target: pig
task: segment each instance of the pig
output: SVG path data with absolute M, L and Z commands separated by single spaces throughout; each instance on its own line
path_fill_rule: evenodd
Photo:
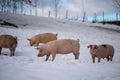
M 44 61 L 47 61 L 51 53 L 52 57 L 52 61 L 54 61 L 56 54 L 67 54 L 73 52 L 73 54 L 75 57 L 75 59 L 78 59 L 79 57 L 79 53 L 80 55 L 79 50 L 80 46 L 79 42 L 79 38 L 78 40 L 68 39 L 60 39 L 62 40 L 57 40 L 51 41 L 45 44 L 39 48 L 38 47 L 39 50 L 38 57 L 42 57 L 42 56 L 46 55 L 46 60 Z
M 30 44 L 30 46 L 39 46 L 39 43 L 46 43 L 53 40 L 57 40 L 57 34 L 47 33 L 42 33 L 44 34 L 40 34 L 33 36 L 30 40 L 28 37 L 27 41 L 28 40 Z
M 103 44 L 101 45 L 90 45 L 86 47 L 90 48 L 90 54 L 92 58 L 94 64 L 95 62 L 95 57 L 99 58 L 98 59 L 98 61 L 99 63 L 102 57 L 103 59 L 106 58 L 108 62 L 110 60 L 111 62 L 114 55 L 114 47 L 111 45 L 107 44 Z
M 10 56 L 14 56 L 15 54 L 15 50 L 17 46 L 17 42 L 18 44 L 17 39 L 17 38 L 7 34 L 3 34 L 5 35 L 0 35 L 0 56 L 1 54 L 2 48 L 9 48 L 11 53 Z

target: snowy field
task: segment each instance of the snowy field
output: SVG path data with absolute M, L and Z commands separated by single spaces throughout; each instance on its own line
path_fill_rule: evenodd
M 113 31 L 105 30 L 92 27 L 89 27 L 94 24 L 88 23 L 84 23 L 76 21 L 62 20 L 57 19 L 57 20 L 50 18 L 36 17 L 32 16 L 16 15 L 6 14 L 0 13 L 0 19 L 8 21 L 13 23 L 19 26 L 19 28 L 15 28 L 10 26 L 6 26 L 0 25 L 0 34 L 9 34 L 15 36 L 17 36 L 18 40 L 18 46 L 16 49 L 15 56 L 13 57 L 9 57 L 10 53 L 9 49 L 4 49 L 2 50 L 2 54 L 8 54 L 8 56 L 0 55 L 0 80 L 120 80 L 120 33 Z M 35 35 L 41 33 L 48 33 L 46 32 L 53 33 L 57 33 L 58 35 L 58 39 L 69 39 L 67 38 L 74 39 L 80 39 L 80 53 L 79 60 L 75 60 L 73 54 L 71 53 L 66 55 L 58 54 L 57 54 L 55 59 L 52 63 L 51 59 L 52 61 L 51 55 L 47 62 L 45 61 L 45 57 L 37 57 L 38 52 L 34 47 L 30 47 L 29 43 L 26 38 L 30 38 Z M 115 50 L 115 54 L 112 62 L 107 62 L 107 60 L 102 58 L 101 63 L 98 63 L 96 58 L 96 63 L 92 63 L 91 57 L 89 51 L 90 50 L 86 47 L 90 44 L 110 44 L 114 46 Z M 110 25 L 110 28 L 120 29 L 119 26 Z M 95 24 L 98 26 L 103 26 L 100 24 Z M 109 28 L 109 25 L 104 26 Z

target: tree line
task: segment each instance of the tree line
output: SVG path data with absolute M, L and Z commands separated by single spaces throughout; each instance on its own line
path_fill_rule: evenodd
M 23 14 L 23 11 L 26 9 L 23 7 L 28 6 L 34 6 L 34 7 L 36 6 L 32 4 L 34 3 L 30 0 L 0 0 L 0 11 L 3 12 L 17 13 L 19 12 L 19 13 Z
M 58 17 L 58 13 L 60 8 L 61 0 L 47 0 L 47 2 L 44 0 L 0 0 L 0 11 L 2 12 L 13 13 L 26 14 L 26 12 L 29 12 L 31 15 L 34 9 L 34 13 L 37 17 L 38 13 L 38 8 L 39 6 L 42 10 L 42 15 L 44 15 L 44 7 L 48 5 L 52 7 L 54 10 L 54 15 L 56 19 Z M 84 8 L 84 4 L 86 4 L 82 1 L 84 0 L 81 0 L 82 5 L 82 9 L 83 15 L 81 16 L 83 23 L 87 18 L 87 14 Z M 113 7 L 115 7 L 119 13 L 120 9 L 120 0 L 112 0 L 113 2 Z M 68 19 L 69 17 L 69 12 L 71 11 L 66 10 L 65 14 L 65 18 Z M 95 22 L 97 18 L 97 14 L 95 12 L 94 16 L 94 20 Z M 50 17 L 52 12 L 49 10 L 48 13 L 48 17 Z M 104 18 L 104 11 L 103 13 L 103 20 Z
M 58 15 L 58 10 L 59 6 L 58 6 L 60 2 L 60 0 L 48 0 L 51 1 L 51 2 L 47 4 L 47 2 L 46 4 L 44 0 L 0 0 L 0 11 L 3 12 L 12 13 L 16 13 L 25 14 L 26 12 L 30 12 L 28 13 L 32 14 L 32 10 L 34 10 L 36 16 L 38 13 L 37 8 L 39 7 L 37 6 L 42 7 L 42 11 L 45 11 L 43 10 L 45 5 L 52 5 L 54 8 L 55 13 L 55 17 L 59 16 Z M 49 17 L 51 13 L 51 12 L 50 10 L 49 13 Z

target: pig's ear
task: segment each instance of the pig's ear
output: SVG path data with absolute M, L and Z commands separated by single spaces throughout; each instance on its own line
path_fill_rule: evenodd
M 87 48 L 91 48 L 92 46 L 93 45 L 88 45 Z
M 78 42 L 81 42 L 79 41 L 81 40 L 77 39 Z
M 59 34 L 56 33 L 55 35 L 57 36 Z
M 31 41 L 31 39 L 27 38 L 28 41 Z

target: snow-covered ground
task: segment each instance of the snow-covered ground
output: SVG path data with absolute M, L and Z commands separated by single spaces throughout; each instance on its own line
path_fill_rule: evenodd
M 120 33 L 112 31 L 97 29 L 99 28 L 89 27 L 93 24 L 89 23 L 84 23 L 77 21 L 72 21 L 47 18 L 30 16 L 5 14 L 1 13 L 0 14 L 0 19 L 1 19 L 14 23 L 19 26 L 19 28 L 15 28 L 10 26 L 6 26 L 0 25 L 0 34 L 10 34 L 18 37 L 18 46 L 14 57 L 10 57 L 9 55 L 10 55 L 9 49 L 3 49 L 2 52 L 4 54 L 8 54 L 8 56 L 0 55 L 0 80 L 120 80 Z M 75 60 L 73 54 L 71 53 L 66 55 L 58 54 L 56 56 L 56 60 L 52 62 L 50 56 L 49 61 L 45 62 L 45 57 L 37 57 L 38 52 L 34 47 L 30 47 L 29 43 L 26 38 L 29 38 L 37 34 L 42 33 L 47 33 L 45 32 L 53 33 L 57 33 L 58 35 L 58 39 L 70 38 L 71 39 L 80 39 L 80 53 L 79 60 Z M 89 53 L 89 48 L 88 50 L 87 45 L 92 44 L 105 44 L 103 43 L 113 45 L 115 49 L 115 54 L 112 62 L 107 62 L 106 59 L 102 59 L 100 64 L 98 63 L 96 58 L 96 63 L 92 63 L 91 57 Z M 111 26 L 111 28 L 117 27 L 119 26 Z M 96 24 L 98 26 L 102 24 Z M 116 28 L 114 29 L 118 29 L 120 28 Z

